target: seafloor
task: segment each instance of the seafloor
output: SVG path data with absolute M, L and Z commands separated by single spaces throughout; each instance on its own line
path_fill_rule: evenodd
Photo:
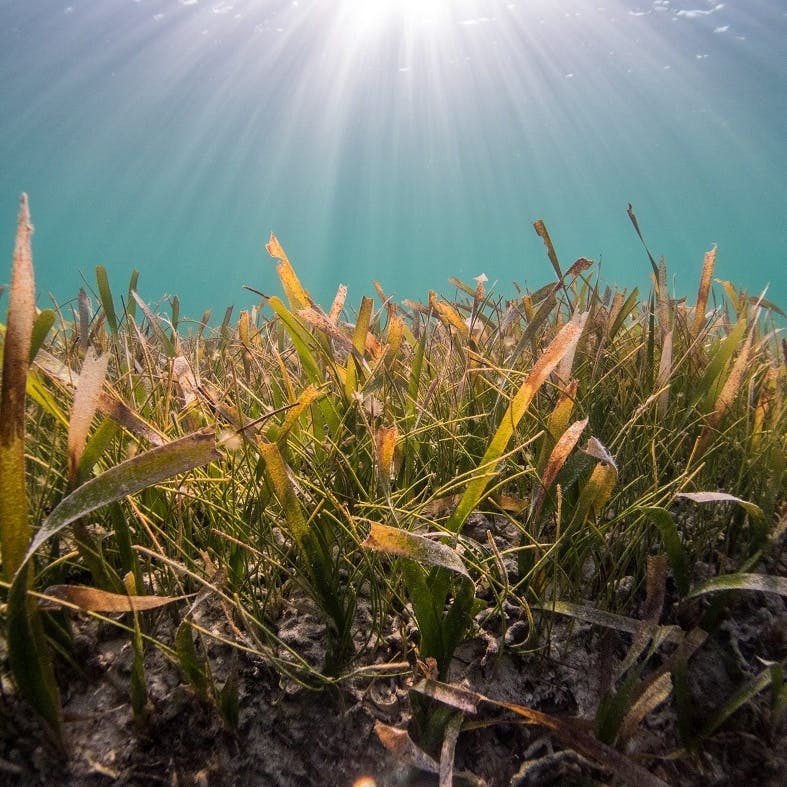
M 148 651 L 146 669 L 150 702 L 144 717 L 135 719 L 127 698 L 132 654 L 128 638 L 115 628 L 80 616 L 74 619 L 78 656 L 86 675 L 60 674 L 69 749 L 65 757 L 46 739 L 31 714 L 5 681 L 0 702 L 0 780 L 7 785 L 269 785 L 279 787 L 310 785 L 437 785 L 438 779 L 383 748 L 375 732 L 376 722 L 406 730 L 411 721 L 412 675 L 381 678 L 357 677 L 332 690 L 309 691 L 273 671 L 264 663 L 224 644 L 211 645 L 209 655 L 215 676 L 224 679 L 232 670 L 239 678 L 240 710 L 236 732 L 227 729 L 216 710 L 185 687 L 175 666 L 157 651 Z M 545 646 L 535 652 L 519 653 L 515 645 L 525 625 L 520 610 L 510 607 L 505 637 L 496 625 L 478 625 L 475 636 L 458 649 L 449 680 L 495 699 L 524 705 L 558 716 L 592 722 L 611 670 L 621 664 L 632 638 L 628 635 L 553 615 L 540 618 Z M 683 752 L 671 699 L 651 711 L 622 750 L 669 785 L 784 785 L 787 781 L 787 714 L 776 715 L 767 689 L 733 713 L 697 752 Z M 523 785 L 620 784 L 613 774 L 571 750 L 540 727 L 519 723 L 515 717 L 494 709 L 466 719 L 456 746 L 454 784 Z M 764 660 L 782 661 L 787 654 L 787 601 L 778 595 L 741 593 L 732 597 L 721 625 L 690 660 L 690 688 L 698 719 L 724 704 L 742 683 L 762 670 Z M 279 637 L 315 663 L 320 661 L 323 626 L 308 600 L 293 599 L 279 621 Z M 365 656 L 365 664 L 402 660 L 401 621 L 391 620 L 386 635 Z M 759 570 L 781 576 L 787 575 L 783 540 L 771 548 Z M 202 625 L 232 635 L 220 606 L 204 607 Z M 668 596 L 661 622 L 687 624 L 686 615 Z M 671 654 L 665 645 L 647 661 L 647 670 L 656 670 Z M 157 637 L 172 639 L 173 620 L 162 612 Z M 369 608 L 360 602 L 357 623 L 360 635 L 369 623 Z

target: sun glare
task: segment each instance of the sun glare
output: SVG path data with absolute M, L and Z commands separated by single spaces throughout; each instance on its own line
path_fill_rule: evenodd
M 436 25 L 445 20 L 454 0 L 342 0 L 342 13 L 345 24 L 357 34 L 371 34 L 379 31 L 394 23 L 404 23 L 407 27 Z

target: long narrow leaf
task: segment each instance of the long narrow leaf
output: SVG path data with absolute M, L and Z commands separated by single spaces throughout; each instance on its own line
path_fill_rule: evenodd
M 384 489 L 389 489 L 391 480 L 395 449 L 399 434 L 396 425 L 389 427 L 381 427 L 375 430 L 374 435 L 375 451 L 377 463 L 379 479 Z
M 542 605 L 534 605 L 535 609 L 568 616 L 580 621 L 607 628 L 635 635 L 642 627 L 642 621 L 585 605 L 581 605 L 558 600 L 554 600 Z M 676 624 L 659 626 L 653 638 L 658 640 L 679 643 L 685 638 L 685 634 Z
M 58 606 L 58 601 L 62 601 L 65 606 L 73 606 L 86 611 L 103 612 L 136 612 L 154 609 L 189 597 L 187 596 L 149 596 L 127 595 L 108 592 L 93 587 L 77 585 L 54 585 L 46 588 L 44 595 L 48 597 L 42 604 L 54 607 Z
M 273 297 L 267 302 L 282 321 L 292 340 L 305 371 L 311 383 L 320 386 L 324 381 L 324 377 L 312 347 L 314 340 L 298 318 L 290 311 L 280 299 Z
M 348 358 L 345 381 L 345 392 L 348 402 L 362 388 L 365 378 L 362 373 L 362 368 L 373 304 L 372 298 L 363 297 L 353 334 L 352 344 L 354 351 L 353 358 Z
M 439 543 L 425 537 L 396 528 L 372 522 L 370 533 L 362 544 L 365 548 L 393 555 L 409 558 L 425 566 L 445 568 L 469 578 L 467 571 L 461 559 L 454 550 L 444 544 Z
M 43 523 L 30 545 L 24 560 L 28 560 L 43 543 L 79 518 L 108 504 L 172 477 L 213 461 L 221 457 L 215 446 L 215 436 L 212 429 L 206 429 L 138 455 L 117 465 L 83 484 L 59 503 Z
M 103 266 L 97 266 L 95 271 L 100 300 L 108 324 L 109 324 L 112 335 L 117 335 L 118 329 L 118 323 L 114 305 L 114 302 L 106 270 Z
M 313 306 L 312 298 L 302 285 L 293 268 L 277 237 L 272 232 L 265 248 L 270 256 L 279 260 L 276 267 L 279 278 L 291 308 L 295 311 Z
M 458 532 L 466 519 L 481 499 L 488 484 L 495 474 L 495 465 L 504 452 L 515 430 L 536 394 L 563 357 L 567 353 L 574 347 L 582 333 L 588 313 L 583 313 L 563 327 L 537 362 L 511 401 L 482 459 L 476 475 L 468 485 L 457 507 L 447 523 L 446 528 L 453 532 Z
M 429 300 L 430 306 L 434 309 L 442 323 L 447 327 L 455 329 L 460 336 L 465 340 L 469 335 L 469 328 L 467 324 L 452 305 L 444 301 L 438 301 L 435 292 L 430 291 L 429 296 Z
M 57 423 L 65 429 L 68 429 L 68 417 L 53 394 L 52 389 L 43 383 L 42 376 L 34 369 L 29 369 L 28 371 L 26 391 L 29 398 L 34 402 Z
M 5 577 L 11 578 L 22 561 L 30 537 L 25 480 L 25 407 L 27 376 L 35 313 L 34 292 L 35 288 L 31 244 L 32 229 L 27 199 L 24 193 L 21 198 L 14 253 L 3 361 L 2 386 L 0 390 L 0 546 Z
M 633 206 L 629 203 L 627 210 L 629 218 L 646 252 L 653 270 L 654 275 L 658 278 L 658 266 L 652 254 L 646 244 L 642 233 L 640 229 L 638 221 L 633 209 Z
M 759 520 L 764 520 L 764 513 L 760 507 L 755 504 L 730 494 L 718 492 L 698 492 L 694 493 L 680 493 L 675 496 L 680 497 L 699 503 L 733 502 L 738 504 L 746 510 L 748 514 Z
M 534 222 L 534 228 L 536 232 L 543 241 L 546 248 L 548 257 L 558 279 L 562 281 L 563 277 L 553 243 L 543 220 L 539 219 Z
M 733 364 L 730 373 L 714 403 L 712 412 L 708 415 L 705 427 L 696 442 L 694 452 L 694 458 L 698 461 L 708 447 L 713 438 L 717 427 L 741 388 L 752 348 L 755 329 L 757 321 L 754 319 L 741 349 Z
M 321 390 L 312 385 L 308 385 L 299 396 L 297 401 L 288 409 L 287 414 L 281 426 L 276 431 L 276 441 L 280 447 L 284 445 L 287 437 L 299 420 L 310 407 L 324 395 Z
M 681 598 L 685 597 L 689 591 L 690 573 L 687 552 L 681 540 L 675 523 L 670 512 L 664 508 L 656 507 L 647 507 L 643 509 L 658 527 L 666 553 L 669 559 L 678 592 Z
M 29 352 L 29 363 L 32 363 L 46 338 L 55 321 L 55 312 L 50 309 L 46 309 L 39 312 L 35 319 L 33 327 Z
M 556 443 L 550 454 L 537 492 L 533 499 L 530 518 L 537 518 L 539 514 L 547 492 L 575 446 L 588 423 L 588 418 L 575 422 L 566 429 Z
M 712 345 L 707 366 L 701 377 L 695 384 L 695 390 L 691 405 L 698 405 L 703 413 L 711 412 L 719 392 L 723 384 L 723 373 L 734 353 L 738 348 L 743 340 L 747 326 L 746 320 L 740 320 L 718 344 Z
M 283 509 L 288 526 L 293 537 L 301 550 L 305 552 L 307 548 L 305 543 L 309 530 L 303 510 L 294 490 L 283 458 L 276 444 L 259 441 L 259 450 L 265 462 L 267 474 L 276 495 Z
M 109 354 L 105 353 L 100 357 L 95 351 L 87 350 L 75 393 L 68 431 L 67 456 L 69 482 L 75 480 L 90 427 L 98 405 L 108 366 Z
M 703 267 L 696 302 L 694 319 L 692 330 L 694 337 L 698 335 L 705 320 L 705 315 L 717 254 L 717 247 L 715 244 L 709 251 L 705 253 Z
M 130 680 L 130 699 L 134 716 L 140 716 L 148 702 L 148 697 L 144 666 L 144 641 L 137 614 L 134 618 L 133 651 L 133 655 Z
M 164 445 L 166 441 L 164 433 L 144 420 L 121 401 L 108 392 L 104 391 L 99 396 L 98 409 L 103 413 L 131 432 L 158 446 Z M 43 350 L 37 354 L 35 365 L 51 379 L 56 381 L 70 389 L 75 389 L 79 383 L 79 376 L 56 358 L 47 352 Z M 64 415 L 61 419 L 51 408 L 41 404 L 62 422 L 68 423 Z
M 757 675 L 742 685 L 728 699 L 711 717 L 697 736 L 698 740 L 702 740 L 710 735 L 736 711 L 760 692 L 772 684 L 774 672 L 769 665 Z
M 743 590 L 770 593 L 787 597 L 787 578 L 773 575 L 740 573 L 736 574 L 721 575 L 708 580 L 688 594 L 687 599 L 713 592 L 735 590 Z
M 198 695 L 203 698 L 207 697 L 208 682 L 206 672 L 206 664 L 200 657 L 194 642 L 190 621 L 186 619 L 181 622 L 177 630 L 175 639 L 179 665 L 186 680 Z
M 54 674 L 47 642 L 38 610 L 28 593 L 29 573 L 27 564 L 23 564 L 9 593 L 7 612 L 7 634 L 9 662 L 18 688 L 45 722 L 57 740 L 62 736 L 61 725 L 60 696 Z
M 107 504 L 171 477 L 219 458 L 213 431 L 205 430 L 149 451 L 124 462 L 80 486 L 56 506 L 37 533 L 14 576 L 9 596 L 8 613 L 8 637 L 10 662 L 18 685 L 59 739 L 61 733 L 59 698 L 46 643 L 37 610 L 29 601 L 27 594 L 30 577 L 30 558 L 46 540 L 85 515 Z
M 28 570 L 19 571 L 25 560 L 24 556 L 30 536 L 25 479 L 25 402 L 29 362 L 32 354 L 35 309 L 34 294 L 35 290 L 31 242 L 32 231 L 27 196 L 23 194 L 20 201 L 4 349 L 2 385 L 0 389 L 0 548 L 2 552 L 3 570 L 8 579 L 20 573 L 19 581 L 13 584 L 9 593 L 7 611 L 7 635 L 9 662 L 19 689 L 45 721 L 57 740 L 61 739 L 60 699 L 40 615 L 27 594 L 30 578 Z
M 166 334 L 159 323 L 158 319 L 140 296 L 135 291 L 130 294 L 138 305 L 147 319 L 150 327 L 161 345 L 163 351 L 168 358 L 174 358 L 178 354 L 172 341 Z
M 487 703 L 510 711 L 524 719 L 528 723 L 542 726 L 551 731 L 565 745 L 591 759 L 603 768 L 610 769 L 627 784 L 636 784 L 645 787 L 666 787 L 666 783 L 613 748 L 603 743 L 588 733 L 571 720 L 557 717 L 525 706 L 496 700 L 474 692 L 448 684 L 430 680 L 424 680 L 414 686 L 413 690 L 464 712 L 483 703 Z
M 132 270 L 128 287 L 128 295 L 126 303 L 126 312 L 128 317 L 132 322 L 136 316 L 136 302 L 132 295 L 137 289 L 139 274 L 139 270 Z
M 645 690 L 628 710 L 622 722 L 618 735 L 620 740 L 626 741 L 633 736 L 637 728 L 644 718 L 659 705 L 667 700 L 673 689 L 672 679 L 669 673 L 665 672 L 647 686 Z

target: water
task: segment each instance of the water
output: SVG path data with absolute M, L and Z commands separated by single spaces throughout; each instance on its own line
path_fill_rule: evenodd
M 581 255 L 601 260 L 601 281 L 626 287 L 648 286 L 649 264 L 625 213 L 631 201 L 653 253 L 665 255 L 675 294 L 694 296 L 703 254 L 714 242 L 719 244 L 718 276 L 758 293 L 769 283 L 769 297 L 786 306 L 787 231 L 787 2 L 783 0 L 580 0 L 554 1 L 442 0 L 0 0 L 0 252 L 10 264 L 18 194 L 28 191 L 36 227 L 34 250 L 41 303 L 69 301 L 103 264 L 117 293 L 125 292 L 132 267 L 140 269 L 140 293 L 152 302 L 175 293 L 189 315 L 257 302 L 244 283 L 270 294 L 281 292 L 263 243 L 273 229 L 314 297 L 327 307 L 339 282 L 350 285 L 349 302 L 357 304 L 376 278 L 396 298 L 426 299 L 429 288 L 451 295 L 450 275 L 468 281 L 483 272 L 503 296 L 514 293 L 512 282 L 538 288 L 553 276 L 532 221 L 545 219 L 564 268 Z

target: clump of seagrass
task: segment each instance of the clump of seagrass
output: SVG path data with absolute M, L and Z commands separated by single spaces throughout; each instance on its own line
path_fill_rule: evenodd
M 380 286 L 350 314 L 342 287 L 327 312 L 314 303 L 274 235 L 268 244 L 285 297 L 265 297 L 233 321 L 230 309 L 217 329 L 183 320 L 175 298 L 166 317 L 137 296 L 135 271 L 120 311 L 104 268 L 96 269 L 96 292 L 81 298 L 72 321 L 61 310 L 35 312 L 27 201 L 23 198 L 5 334 L 0 429 L 0 524 L 6 605 L 4 622 L 14 679 L 55 735 L 62 736 L 60 698 L 51 660 L 69 657 L 70 613 L 96 617 L 126 630 L 134 653 L 127 698 L 141 723 L 149 711 L 145 662 L 152 647 L 177 663 L 186 684 L 235 728 L 240 698 L 235 673 L 217 671 L 216 647 L 251 655 L 295 684 L 316 689 L 366 677 L 416 674 L 413 734 L 380 726 L 382 742 L 450 782 L 454 749 L 468 717 L 496 705 L 541 726 L 600 769 L 656 785 L 660 780 L 622 753 L 646 717 L 666 701 L 676 702 L 684 745 L 697 748 L 741 704 L 767 688 L 783 699 L 783 661 L 773 661 L 705 719 L 698 717 L 686 688 L 691 661 L 717 626 L 725 592 L 733 589 L 787 595 L 784 579 L 756 568 L 784 523 L 785 366 L 780 356 L 776 306 L 723 283 L 718 293 L 711 286 L 716 251 L 707 253 L 695 304 L 668 298 L 664 265 L 653 260 L 654 293 L 601 290 L 585 258 L 563 270 L 543 221 L 535 224 L 556 277 L 552 283 L 507 301 L 487 291 L 483 274 L 471 286 L 458 281 L 453 301 L 430 292 L 426 303 L 393 301 Z M 629 651 L 608 682 L 592 735 L 569 720 L 459 688 L 451 679 L 455 651 L 485 621 L 485 638 L 505 650 L 512 609 L 518 609 L 519 649 L 543 646 L 554 614 L 629 635 Z M 301 642 L 290 622 L 306 609 L 321 642 Z M 691 626 L 663 621 L 675 604 Z M 170 614 L 171 637 L 155 634 Z M 477 522 L 505 523 L 478 534 Z

